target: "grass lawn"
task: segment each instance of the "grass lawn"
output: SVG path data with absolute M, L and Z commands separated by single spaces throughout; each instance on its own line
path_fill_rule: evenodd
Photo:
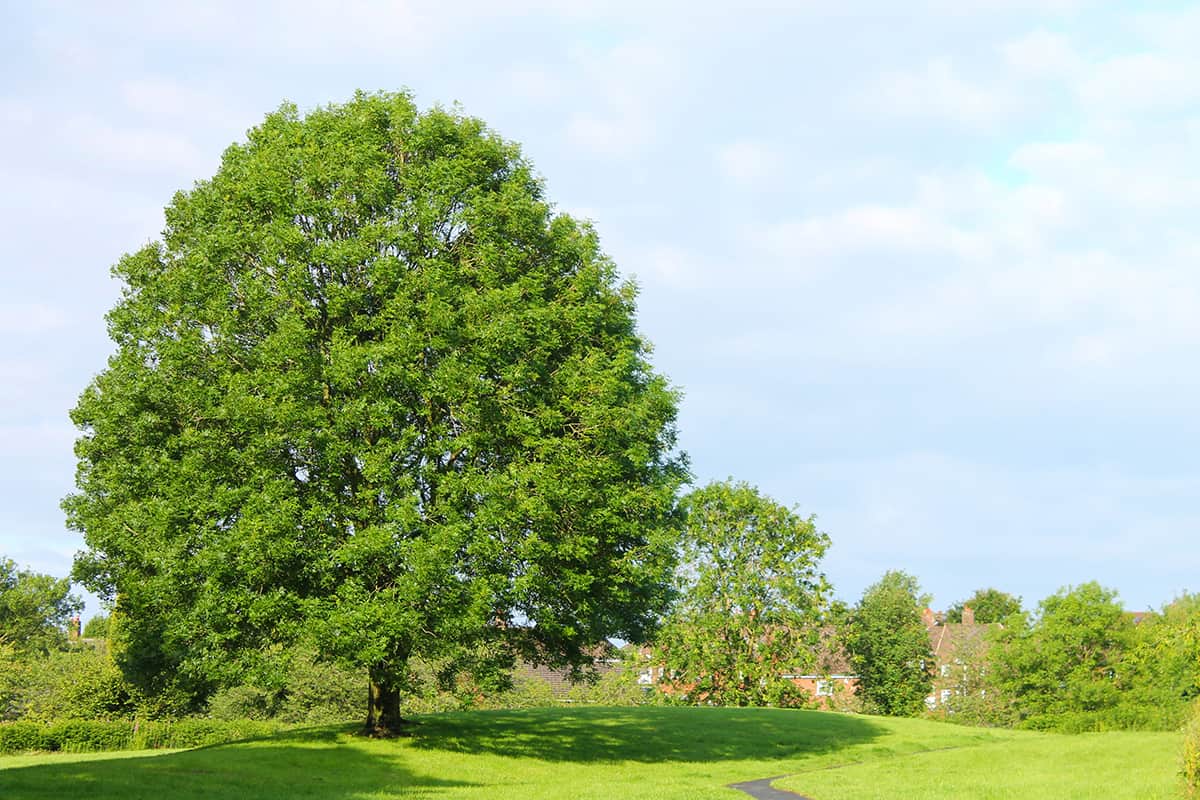
M 1022 798 L 1045 798 L 1056 800 L 1176 800 L 1182 797 L 1182 783 L 1178 777 L 1180 740 L 1176 734 L 1119 732 L 1099 734 L 1065 735 L 1027 733 L 1015 741 L 907 756 L 801 773 L 776 782 L 777 786 L 820 800 L 944 800 L 948 798 L 971 798 L 975 800 L 1016 800 Z
M 424 718 L 412 738 L 392 741 L 365 740 L 338 728 L 307 729 L 264 739 L 178 752 L 0 757 L 0 799 L 86 797 L 92 800 L 323 798 L 363 800 L 394 798 L 473 798 L 493 800 L 549 798 L 655 798 L 689 800 L 746 797 L 723 787 L 729 783 L 785 774 L 794 775 L 780 784 L 819 800 L 874 798 L 1177 798 L 1176 760 L 1181 739 L 1175 734 L 1110 734 L 1076 737 L 965 728 L 932 722 L 765 709 L 669 708 L 572 708 L 434 715 Z M 980 771 L 976 782 L 964 771 Z

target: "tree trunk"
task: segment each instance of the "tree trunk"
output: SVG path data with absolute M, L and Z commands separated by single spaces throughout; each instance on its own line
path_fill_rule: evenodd
M 365 730 L 368 735 L 389 738 L 406 734 L 407 721 L 402 718 L 400 712 L 400 690 L 383 670 L 372 668 L 370 672 L 368 704 L 368 712 Z

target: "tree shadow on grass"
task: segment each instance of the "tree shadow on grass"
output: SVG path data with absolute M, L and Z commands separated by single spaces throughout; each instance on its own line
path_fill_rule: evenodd
M 412 742 L 415 748 L 578 763 L 628 761 L 651 763 L 790 758 L 828 753 L 879 738 L 886 730 L 864 718 L 838 714 L 772 709 L 669 707 L 581 708 L 461 713 L 429 716 L 414 730 Z
M 104 760 L 52 762 L 0 770 L 0 798 L 7 800 L 82 798 L 90 800 L 288 800 L 303 798 L 349 800 L 376 792 L 391 792 L 404 797 L 436 797 L 446 789 L 476 785 L 462 781 L 418 774 L 409 768 L 400 750 L 370 743 L 348 745 L 335 728 L 309 729 L 228 745 L 218 745 L 180 752 L 131 758 L 116 753 Z

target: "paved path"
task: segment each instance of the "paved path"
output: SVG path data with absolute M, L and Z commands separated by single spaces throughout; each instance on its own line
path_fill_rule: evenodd
M 728 787 L 741 791 L 758 800 L 811 800 L 794 792 L 777 789 L 771 786 L 772 782 L 788 776 L 782 775 L 769 778 L 732 784 Z

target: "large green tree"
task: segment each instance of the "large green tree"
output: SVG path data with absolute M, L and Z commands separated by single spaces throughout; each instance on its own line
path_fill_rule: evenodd
M 828 585 L 817 565 L 830 544 L 827 536 L 816 529 L 813 517 L 805 517 L 765 496 L 747 483 L 715 482 L 688 494 L 681 504 L 686 516 L 677 575 L 678 598 L 659 636 L 659 653 L 670 681 L 686 689 L 696 701 L 728 705 L 784 704 L 805 699 L 784 675 L 814 667 L 820 615 Z
M 166 210 L 164 238 L 122 258 L 114 269 L 125 290 L 107 320 L 117 350 L 71 414 L 79 429 L 77 492 L 63 501 L 71 525 L 86 536 L 75 574 L 92 589 L 116 600 L 118 653 L 130 673 L 150 683 L 169 675 L 185 690 L 200 694 L 250 671 L 271 673 L 281 643 L 310 632 L 324 655 L 361 668 L 370 679 L 369 728 L 388 733 L 400 727 L 399 702 L 415 656 L 452 668 L 498 669 L 518 654 L 553 663 L 583 663 L 587 646 L 608 635 L 640 639 L 664 603 L 671 566 L 676 493 L 687 472 L 675 448 L 676 394 L 647 361 L 648 346 L 635 329 L 635 287 L 620 281 L 591 228 L 553 210 L 521 152 L 473 118 L 438 109 L 421 113 L 405 94 L 359 94 L 350 102 L 301 114 L 286 105 L 226 151 L 216 175 L 177 195 Z
M 853 610 L 844 635 L 851 663 L 859 679 L 858 692 L 868 709 L 877 713 L 900 716 L 920 713 L 932 688 L 933 657 L 928 632 L 922 620 L 922 609 L 929 601 L 921 592 L 916 578 L 902 571 L 889 571 L 876 583 L 868 587 Z

